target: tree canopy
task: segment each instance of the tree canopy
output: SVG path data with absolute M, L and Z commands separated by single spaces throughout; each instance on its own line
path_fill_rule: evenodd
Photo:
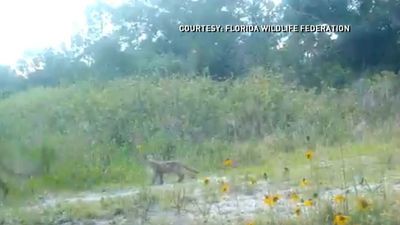
M 309 87 L 319 87 L 323 85 L 342 87 L 361 77 L 367 77 L 374 72 L 386 70 L 397 73 L 400 69 L 400 0 L 351 0 L 316 1 L 308 0 L 284 0 L 279 4 L 275 4 L 271 1 L 235 0 L 212 1 L 208 0 L 130 0 L 118 7 L 112 7 L 100 1 L 88 8 L 86 12 L 88 27 L 87 34 L 72 36 L 72 47 L 61 51 L 48 49 L 37 55 L 34 60 L 34 70 L 27 68 L 33 65 L 25 59 L 21 59 L 17 69 L 26 73 L 27 80 L 14 76 L 16 72 L 6 66 L 0 67 L 0 89 L 6 93 L 38 85 L 45 86 L 76 82 L 90 78 L 109 79 L 124 76 L 167 76 L 175 74 L 194 75 L 208 75 L 217 80 L 244 76 L 252 67 L 261 67 L 281 73 L 287 78 Z M 235 25 L 258 24 L 340 24 L 351 25 L 351 33 L 262 33 L 216 32 L 204 33 L 190 32 L 186 33 L 178 31 L 178 26 L 183 24 L 191 25 L 198 24 Z

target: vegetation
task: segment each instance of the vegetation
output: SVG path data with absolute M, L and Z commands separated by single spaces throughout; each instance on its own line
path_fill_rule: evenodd
M 281 4 L 246 0 L 212 1 L 148 0 L 132 1 L 115 8 L 99 1 L 87 10 L 88 33 L 72 37 L 72 45 L 60 52 L 50 49 L 41 52 L 34 58 L 22 58 L 16 67 L 0 66 L 0 186 L 7 185 L 10 192 L 2 199 L 6 206 L 0 209 L 1 224 L 62 224 L 73 220 L 124 219 L 144 224 L 161 224 L 167 221 L 163 216 L 191 213 L 199 224 L 304 224 L 365 225 L 398 224 L 400 159 L 399 155 L 400 113 L 399 47 L 400 5 L 398 1 L 302 1 L 283 0 Z M 352 33 L 178 33 L 178 24 L 351 24 Z M 165 159 L 179 159 L 202 171 L 198 183 L 190 182 L 172 187 L 148 187 L 149 179 L 143 160 L 143 154 L 154 153 Z M 15 208 L 40 195 L 115 187 L 119 189 L 132 186 L 144 188 L 130 198 L 103 199 L 97 202 L 75 204 L 66 202 L 52 209 Z M 244 211 L 246 197 L 261 205 L 262 211 L 249 212 L 234 219 L 222 216 L 220 207 Z M 104 29 L 108 22 L 115 28 L 107 34 Z M 161 222 L 154 211 L 162 216 Z M 22 72 L 25 77 L 15 75 Z
M 262 165 L 275 153 L 293 153 L 307 146 L 322 146 L 336 148 L 346 143 L 358 143 L 367 135 L 374 135 L 373 139 L 382 143 L 391 138 L 397 126 L 399 104 L 393 104 L 399 96 L 399 84 L 392 73 L 377 77 L 377 81 L 361 81 L 356 88 L 336 90 L 327 88 L 318 93 L 288 84 L 280 78 L 259 70 L 244 79 L 219 82 L 206 78 L 126 79 L 102 83 L 83 82 L 75 86 L 51 88 L 36 88 L 0 101 L 1 132 L 2 155 L 8 156 L 4 163 L 9 167 L 25 165 L 15 169 L 29 172 L 40 166 L 43 175 L 32 179 L 25 185 L 15 184 L 24 191 L 51 189 L 84 189 L 103 184 L 128 184 L 145 182 L 146 175 L 141 158 L 143 153 L 157 153 L 166 159 L 179 158 L 192 163 L 203 171 L 218 169 L 225 158 L 235 158 L 238 164 L 244 166 Z

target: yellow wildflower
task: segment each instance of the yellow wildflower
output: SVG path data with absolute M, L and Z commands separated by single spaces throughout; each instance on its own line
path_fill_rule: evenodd
M 280 200 L 281 196 L 277 194 L 273 196 L 273 200 L 274 202 L 278 202 Z
M 305 178 L 303 178 L 300 183 L 300 186 L 303 187 L 309 186 L 310 182 Z
M 311 199 L 306 200 L 304 202 L 304 206 L 310 207 L 314 205 L 313 200 Z
M 369 202 L 366 198 L 362 197 L 358 197 L 360 198 L 357 198 L 357 205 L 359 210 L 364 211 L 368 210 L 370 209 L 372 205 L 370 201 Z
M 335 215 L 333 223 L 335 225 L 347 225 L 349 223 L 350 219 L 350 217 L 348 216 L 346 216 L 340 213 L 336 214 L 338 215 Z
M 306 151 L 305 156 L 308 160 L 312 160 L 314 155 L 314 152 L 310 149 Z
M 233 165 L 233 160 L 232 160 L 228 158 L 226 159 L 225 159 L 223 163 L 225 167 L 232 167 Z
M 265 195 L 264 198 L 264 203 L 270 206 L 271 207 L 275 205 L 279 200 L 280 199 L 280 195 Z
M 264 200 L 263 200 L 265 204 L 270 205 L 268 206 L 273 206 L 274 204 L 274 203 L 271 196 L 269 195 L 265 195 L 264 198 Z
M 226 193 L 229 192 L 229 188 L 230 188 L 228 183 L 223 182 L 221 186 L 221 191 L 222 193 Z
M 336 195 L 335 195 L 333 199 L 335 203 L 339 204 L 345 201 L 346 199 L 346 197 L 344 195 L 340 194 Z

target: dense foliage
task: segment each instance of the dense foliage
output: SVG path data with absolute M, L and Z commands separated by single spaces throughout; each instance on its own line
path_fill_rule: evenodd
M 314 89 L 306 90 L 286 83 L 276 75 L 267 75 L 266 71 L 256 70 L 242 80 L 214 81 L 208 78 L 152 78 L 122 79 L 110 82 L 86 82 L 66 87 L 37 88 L 0 100 L 0 147 L 2 155 L 7 155 L 7 160 L 3 161 L 7 166 L 31 171 L 39 165 L 43 175 L 31 181 L 47 187 L 56 187 L 81 188 L 97 184 L 119 182 L 139 182 L 146 177 L 140 154 L 144 152 L 158 153 L 165 158 L 184 158 L 204 171 L 219 165 L 222 160 L 228 156 L 238 159 L 240 164 L 256 165 L 275 152 L 292 152 L 306 145 L 306 136 L 311 137 L 312 145 L 335 146 L 348 142 L 360 141 L 373 130 L 376 136 L 383 128 L 386 135 L 396 128 L 398 121 L 399 104 L 392 104 L 400 102 L 399 83 L 394 74 L 388 73 L 378 76 L 376 81 L 360 81 L 351 89 L 323 89 L 318 95 Z M 251 144 L 246 147 L 238 147 L 242 143 Z M 263 148 L 257 150 L 257 144 Z

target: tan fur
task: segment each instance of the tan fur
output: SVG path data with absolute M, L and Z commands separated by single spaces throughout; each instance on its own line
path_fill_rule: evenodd
M 178 161 L 162 161 L 151 159 L 153 158 L 148 156 L 147 155 L 146 160 L 150 166 L 153 171 L 154 175 L 153 174 L 152 184 L 155 184 L 157 177 L 160 181 L 160 185 L 164 183 L 163 179 L 163 175 L 166 174 L 176 174 L 178 177 L 178 182 L 182 182 L 184 178 L 186 172 L 191 172 L 189 173 L 195 174 L 199 173 L 198 171 L 194 169 L 189 167 Z

